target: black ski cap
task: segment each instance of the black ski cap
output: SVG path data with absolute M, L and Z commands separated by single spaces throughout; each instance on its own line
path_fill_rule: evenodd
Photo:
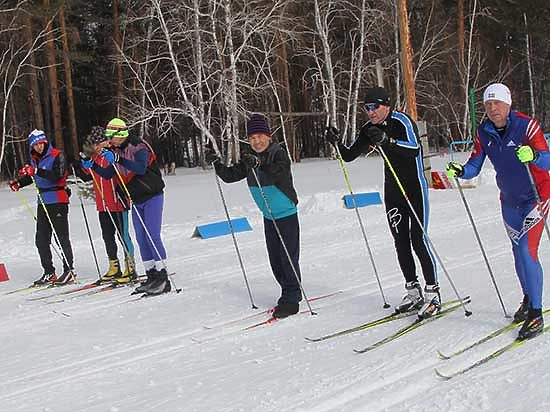
M 375 87 L 367 89 L 364 99 L 364 104 L 371 103 L 378 103 L 386 106 L 390 106 L 390 98 L 388 93 L 386 89 L 381 87 Z

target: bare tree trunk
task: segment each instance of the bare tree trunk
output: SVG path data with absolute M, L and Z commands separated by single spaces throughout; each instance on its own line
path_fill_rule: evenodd
M 120 50 L 122 50 L 122 41 L 120 29 L 119 0 L 113 0 L 112 3 L 113 27 L 113 38 L 114 44 L 115 68 L 117 85 L 116 111 L 118 117 L 123 111 L 124 84 L 122 64 L 119 58 Z
M 225 0 L 224 3 L 226 29 L 226 36 L 227 52 L 229 55 L 230 64 L 228 74 L 228 82 L 230 97 L 230 105 L 228 108 L 231 131 L 230 138 L 231 150 L 234 161 L 239 161 L 240 155 L 239 142 L 238 138 L 239 134 L 238 123 L 238 112 L 237 89 L 237 77 L 235 53 L 233 41 L 233 26 L 231 6 L 231 0 Z
M 404 75 L 405 91 L 405 99 L 408 113 L 412 119 L 417 120 L 418 116 L 416 102 L 416 95 L 412 63 L 412 48 L 410 41 L 409 25 L 406 0 L 398 0 L 399 28 L 401 44 L 402 60 L 401 62 Z
M 73 92 L 72 71 L 68 38 L 66 27 L 64 6 L 62 6 L 59 11 L 59 21 L 62 38 L 64 70 L 65 74 L 66 92 L 69 126 L 70 136 L 73 156 L 74 160 L 79 158 L 79 146 L 76 121 L 75 109 Z
M 38 83 L 36 57 L 33 50 L 31 50 L 30 58 L 29 77 L 29 99 L 32 105 L 33 121 L 33 127 L 42 130 L 44 129 L 44 122 L 40 97 L 40 91 Z M 30 48 L 33 43 L 32 19 L 29 13 L 24 13 L 24 27 L 23 34 L 25 43 L 29 45 Z
M 535 118 L 535 104 L 533 84 L 533 74 L 530 55 L 530 43 L 528 31 L 527 18 L 525 13 L 523 14 L 525 23 L 526 37 L 526 55 L 528 72 L 529 86 L 530 94 L 531 112 L 531 116 Z
M 460 70 L 461 72 L 464 68 L 465 43 L 465 37 L 464 14 L 464 0 L 458 0 L 457 9 L 457 41 L 459 56 L 458 54 L 459 60 L 458 58 Z
M 358 54 L 359 54 L 355 73 L 351 73 L 351 79 L 355 75 L 354 85 L 351 104 L 352 108 L 351 117 L 351 129 L 350 138 L 354 139 L 357 133 L 357 104 L 359 100 L 359 90 L 361 85 L 361 81 L 363 73 L 363 63 L 365 43 L 365 34 L 366 4 L 366 0 L 362 0 L 359 33 L 360 38 Z
M 50 90 L 51 110 L 53 118 L 53 130 L 57 149 L 62 150 L 64 149 L 64 143 L 62 129 L 62 125 L 61 108 L 58 89 L 58 83 L 56 64 L 56 50 L 54 38 L 52 31 L 52 23 L 48 16 L 46 16 L 46 34 L 47 42 L 45 46 L 45 54 L 48 67 L 49 82 Z M 43 4 L 49 15 L 50 4 L 50 0 L 43 0 Z
M 394 11 L 394 28 L 395 26 L 394 35 L 395 61 L 395 68 L 396 66 L 395 75 L 396 101 L 395 107 L 400 108 L 402 107 L 401 98 L 401 68 L 400 59 L 399 30 L 398 5 L 396 0 Z
M 314 0 L 315 22 L 318 34 L 322 43 L 325 67 L 325 72 L 328 84 L 326 91 L 326 105 L 330 118 L 330 124 L 335 127 L 337 127 L 337 112 L 336 89 L 331 52 L 329 40 L 328 35 L 329 37 L 328 17 L 329 11 L 323 16 L 321 16 L 320 4 L 318 0 Z M 332 4 L 329 1 L 328 8 L 329 10 Z
M 202 50 L 201 25 L 200 24 L 200 9 L 199 0 L 193 0 L 193 8 L 194 16 L 193 14 L 194 36 L 195 46 L 194 48 L 196 61 L 197 83 L 197 113 L 203 124 L 205 123 L 204 98 L 202 90 L 203 88 L 203 72 L 204 64 Z M 199 139 L 197 163 L 200 163 L 201 167 L 205 170 L 207 165 L 204 158 L 204 147 L 206 143 L 206 135 L 204 129 L 199 129 L 200 135 Z
M 278 94 L 281 98 L 282 104 L 281 106 L 282 112 L 292 112 L 292 106 L 290 86 L 290 80 L 288 66 L 288 60 L 285 34 L 278 30 L 277 35 L 278 40 L 275 50 L 275 66 L 277 71 L 278 87 Z M 299 162 L 299 153 L 297 149 L 295 138 L 294 121 L 293 115 L 286 118 L 281 114 L 281 126 L 290 158 L 296 162 Z
M 467 55 L 467 59 L 464 71 L 465 76 L 464 77 L 464 103 L 465 105 L 464 110 L 464 114 L 462 128 L 462 134 L 465 138 L 468 134 L 469 127 L 468 127 L 469 103 L 469 95 L 468 95 L 470 79 L 470 72 L 471 60 L 473 37 L 475 19 L 477 7 L 477 0 L 473 0 L 472 12 L 470 22 L 469 39 L 468 44 Z

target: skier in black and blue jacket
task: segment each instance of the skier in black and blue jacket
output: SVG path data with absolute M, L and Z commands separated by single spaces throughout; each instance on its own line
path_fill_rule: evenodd
M 225 166 L 217 154 L 212 151 L 206 151 L 206 162 L 213 163 L 217 175 L 226 183 L 236 182 L 246 178 L 251 193 L 254 200 L 264 216 L 264 230 L 270 263 L 274 275 L 282 291 L 273 314 L 275 318 L 283 318 L 295 314 L 299 311 L 299 303 L 302 299 L 301 289 L 297 278 L 301 279 L 299 264 L 300 241 L 299 237 L 300 233 L 297 209 L 298 199 L 293 184 L 290 159 L 287 153 L 278 143 L 272 142 L 270 129 L 266 118 L 259 114 L 253 114 L 247 124 L 247 135 L 253 153 L 242 154 L 241 161 L 232 166 Z M 278 236 L 275 225 L 279 230 L 290 256 L 290 262 Z M 255 171 L 261 187 L 258 186 L 253 170 Z M 267 200 L 267 206 L 262 194 L 262 190 Z

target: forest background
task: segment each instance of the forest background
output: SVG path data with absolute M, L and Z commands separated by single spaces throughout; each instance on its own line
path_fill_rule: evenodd
M 244 147 L 246 118 L 253 112 L 265 113 L 271 121 L 274 137 L 286 145 L 293 160 L 332 155 L 323 135 L 329 121 L 337 125 L 347 143 L 352 141 L 367 116 L 360 110 L 364 89 L 382 82 L 392 95 L 395 107 L 407 111 L 401 60 L 397 0 L 115 0 L 111 1 L 55 0 L 0 1 L 0 148 L 0 174 L 7 179 L 28 160 L 27 134 L 33 129 L 43 129 L 55 146 L 66 151 L 70 160 L 77 159 L 82 143 L 93 125 L 104 125 L 114 116 L 126 119 L 131 131 L 152 143 L 162 164 L 190 167 L 205 167 L 203 156 L 205 144 L 214 144 L 229 162 L 236 160 Z M 550 121 L 548 64 L 550 60 L 550 3 L 545 0 L 408 0 L 407 4 L 418 117 L 426 122 L 429 153 L 447 149 L 451 142 L 472 139 L 472 126 L 483 117 L 482 90 L 490 82 L 501 81 L 511 87 L 514 108 L 536 117 L 546 130 Z

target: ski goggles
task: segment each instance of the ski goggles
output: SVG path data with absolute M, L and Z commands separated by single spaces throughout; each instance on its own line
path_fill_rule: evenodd
M 378 103 L 365 103 L 363 107 L 366 112 L 370 111 L 374 111 L 378 109 L 380 106 L 380 104 Z
M 121 137 L 124 138 L 128 137 L 128 130 L 127 126 L 119 129 L 106 129 L 105 132 L 105 137 L 109 139 L 117 137 Z

